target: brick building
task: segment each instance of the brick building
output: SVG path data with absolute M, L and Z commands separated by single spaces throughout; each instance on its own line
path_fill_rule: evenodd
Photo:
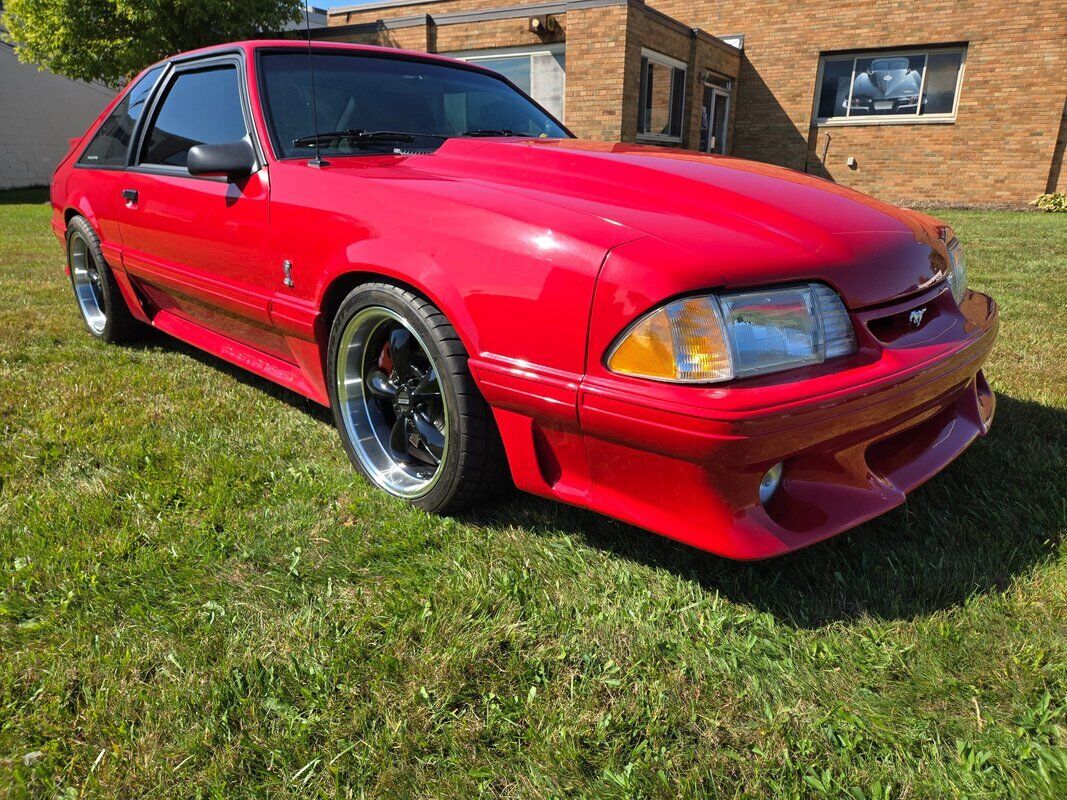
M 525 89 L 583 138 L 644 142 L 734 155 L 780 164 L 824 176 L 890 201 L 1023 204 L 1038 194 L 1067 188 L 1062 162 L 1067 134 L 1067 7 L 1064 0 L 1017 1 L 921 0 L 886 7 L 850 0 L 829 3 L 798 0 L 788 4 L 767 0 L 391 0 L 332 9 L 317 38 L 379 44 L 447 54 L 495 67 Z

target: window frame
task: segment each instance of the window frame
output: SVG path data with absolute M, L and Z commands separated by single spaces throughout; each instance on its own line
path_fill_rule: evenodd
M 688 92 L 688 63 L 647 48 L 641 47 L 641 73 L 639 77 L 638 114 L 636 139 L 640 142 L 682 144 L 685 136 L 686 108 L 686 96 Z M 647 82 L 644 71 L 645 61 L 671 68 L 671 90 L 669 104 L 672 115 L 675 103 L 674 90 L 674 70 L 681 70 L 683 74 L 683 83 L 681 104 L 679 114 L 680 135 L 674 135 L 642 131 L 645 121 L 646 97 Z
M 148 163 L 143 162 L 148 141 L 148 134 L 155 123 L 159 112 L 170 88 L 181 74 L 220 68 L 232 68 L 236 71 L 240 106 L 246 132 L 245 137 L 251 142 L 255 159 L 254 174 L 266 165 L 252 111 L 246 80 L 245 60 L 241 51 L 191 58 L 172 60 L 169 68 L 157 82 L 150 104 L 142 116 L 128 163 L 130 171 L 149 174 L 168 175 L 198 180 L 227 181 L 226 176 L 193 175 L 183 166 Z
M 920 47 L 877 49 L 819 53 L 812 109 L 812 124 L 821 127 L 872 125 L 951 124 L 956 121 L 958 108 L 966 67 L 968 43 Z M 856 64 L 859 59 L 886 57 L 920 56 L 924 57 L 923 73 L 919 89 L 919 101 L 915 114 L 908 114 L 823 117 L 818 116 L 822 91 L 824 71 L 827 62 L 852 59 L 852 68 L 848 97 L 851 101 L 856 73 Z M 954 90 L 952 111 L 947 113 L 920 114 L 926 83 L 928 62 L 931 54 L 960 53 L 961 59 Z

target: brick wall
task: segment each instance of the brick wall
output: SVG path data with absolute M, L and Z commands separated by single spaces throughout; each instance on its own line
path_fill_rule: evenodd
M 625 100 L 623 108 L 624 120 L 624 137 L 628 142 L 637 139 L 637 131 L 641 81 L 640 68 L 642 47 L 689 64 L 692 51 L 691 37 L 678 26 L 635 4 L 631 9 L 629 17 L 627 52 L 627 68 Z M 683 124 L 682 147 L 687 147 L 690 137 L 689 126 Z M 691 69 L 687 73 L 687 92 L 697 82 Z M 692 106 L 687 96 L 683 114 Z M 658 89 L 668 88 L 665 81 L 660 81 Z
M 1067 71 L 1067 13 L 1062 0 L 993 1 L 981 3 L 939 0 L 880 7 L 856 0 L 778 2 L 774 0 L 649 0 L 649 4 L 677 19 L 720 35 L 745 33 L 745 53 L 736 100 L 733 154 L 806 170 L 887 199 L 980 203 L 1024 203 L 1053 183 L 1063 186 L 1062 144 L 1057 147 L 1065 101 L 1064 75 Z M 816 126 L 811 123 L 820 52 L 885 47 L 968 42 L 969 48 L 956 121 L 948 124 Z M 845 164 L 850 155 L 858 161 L 855 171 Z
M 445 24 L 445 14 L 525 5 L 504 0 L 449 0 L 440 2 L 333 12 L 328 21 L 338 32 L 333 37 L 328 30 L 321 37 L 446 53 L 458 51 L 566 42 L 566 125 L 583 138 L 612 141 L 636 139 L 639 100 L 641 48 L 646 47 L 689 64 L 682 147 L 698 147 L 703 86 L 699 76 L 708 68 L 735 80 L 741 65 L 737 51 L 706 35 L 695 35 L 690 29 L 637 1 L 592 8 L 572 7 L 552 17 L 557 27 L 547 36 L 530 32 L 528 16 Z M 660 83 L 660 91 L 669 91 L 669 83 Z M 401 21 L 406 27 L 389 27 Z M 353 25 L 361 26 L 359 34 L 354 32 Z M 418 19 L 422 24 L 408 26 Z
M 533 46 L 564 41 L 565 15 L 560 15 L 556 20 L 558 27 L 552 35 L 542 36 L 530 31 L 528 18 L 514 18 L 471 23 L 436 26 L 436 52 L 443 53 L 467 50 L 520 46 Z
M 1065 100 L 1058 135 L 1046 188 L 1046 192 L 1067 192 L 1067 166 L 1064 162 L 1065 149 L 1067 149 L 1067 100 Z
M 682 140 L 681 148 L 698 149 L 700 142 L 701 107 L 703 102 L 704 83 L 702 76 L 707 69 L 736 82 L 740 68 L 740 59 L 737 51 L 705 34 L 693 34 L 690 29 L 652 9 L 636 4 L 631 7 L 628 37 L 628 68 L 624 109 L 624 132 L 626 140 L 633 141 L 636 137 L 640 88 L 640 61 L 642 47 L 682 61 L 688 64 Z M 731 106 L 728 131 L 735 115 Z
M 733 86 L 728 108 L 727 129 L 727 153 L 735 154 L 733 146 L 733 134 L 736 117 L 734 107 L 736 103 L 737 87 L 742 61 L 734 48 L 725 46 L 720 42 L 700 39 L 696 51 L 696 74 L 700 75 L 707 69 L 718 77 L 730 79 Z M 693 93 L 692 117 L 690 121 L 691 130 L 695 132 L 690 145 L 695 148 L 699 146 L 700 119 L 704 88 L 703 82 L 695 82 Z
M 624 116 L 630 104 L 626 89 L 629 80 L 627 32 L 630 6 L 620 5 L 569 11 L 566 15 L 567 36 L 566 51 L 566 123 L 580 137 L 615 142 L 625 137 Z
M 448 13 L 483 10 L 524 4 L 522 0 L 440 0 L 436 2 L 417 3 L 375 8 L 364 8 L 360 7 L 335 9 L 328 12 L 327 26 L 335 26 L 366 22 L 381 19 L 386 20 L 425 14 Z

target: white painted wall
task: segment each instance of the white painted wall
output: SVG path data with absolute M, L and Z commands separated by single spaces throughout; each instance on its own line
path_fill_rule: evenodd
M 69 139 L 83 133 L 90 123 L 114 97 L 115 92 L 103 86 L 72 81 L 48 72 L 38 71 L 37 67 L 19 62 L 11 46 L 0 42 L 0 189 L 42 185 L 47 185 L 59 160 L 66 153 Z

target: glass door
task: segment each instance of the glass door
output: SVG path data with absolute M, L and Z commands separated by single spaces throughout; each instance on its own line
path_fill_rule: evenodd
M 729 100 L 729 93 L 716 86 L 705 85 L 701 121 L 701 139 L 700 144 L 702 152 L 725 154 Z

